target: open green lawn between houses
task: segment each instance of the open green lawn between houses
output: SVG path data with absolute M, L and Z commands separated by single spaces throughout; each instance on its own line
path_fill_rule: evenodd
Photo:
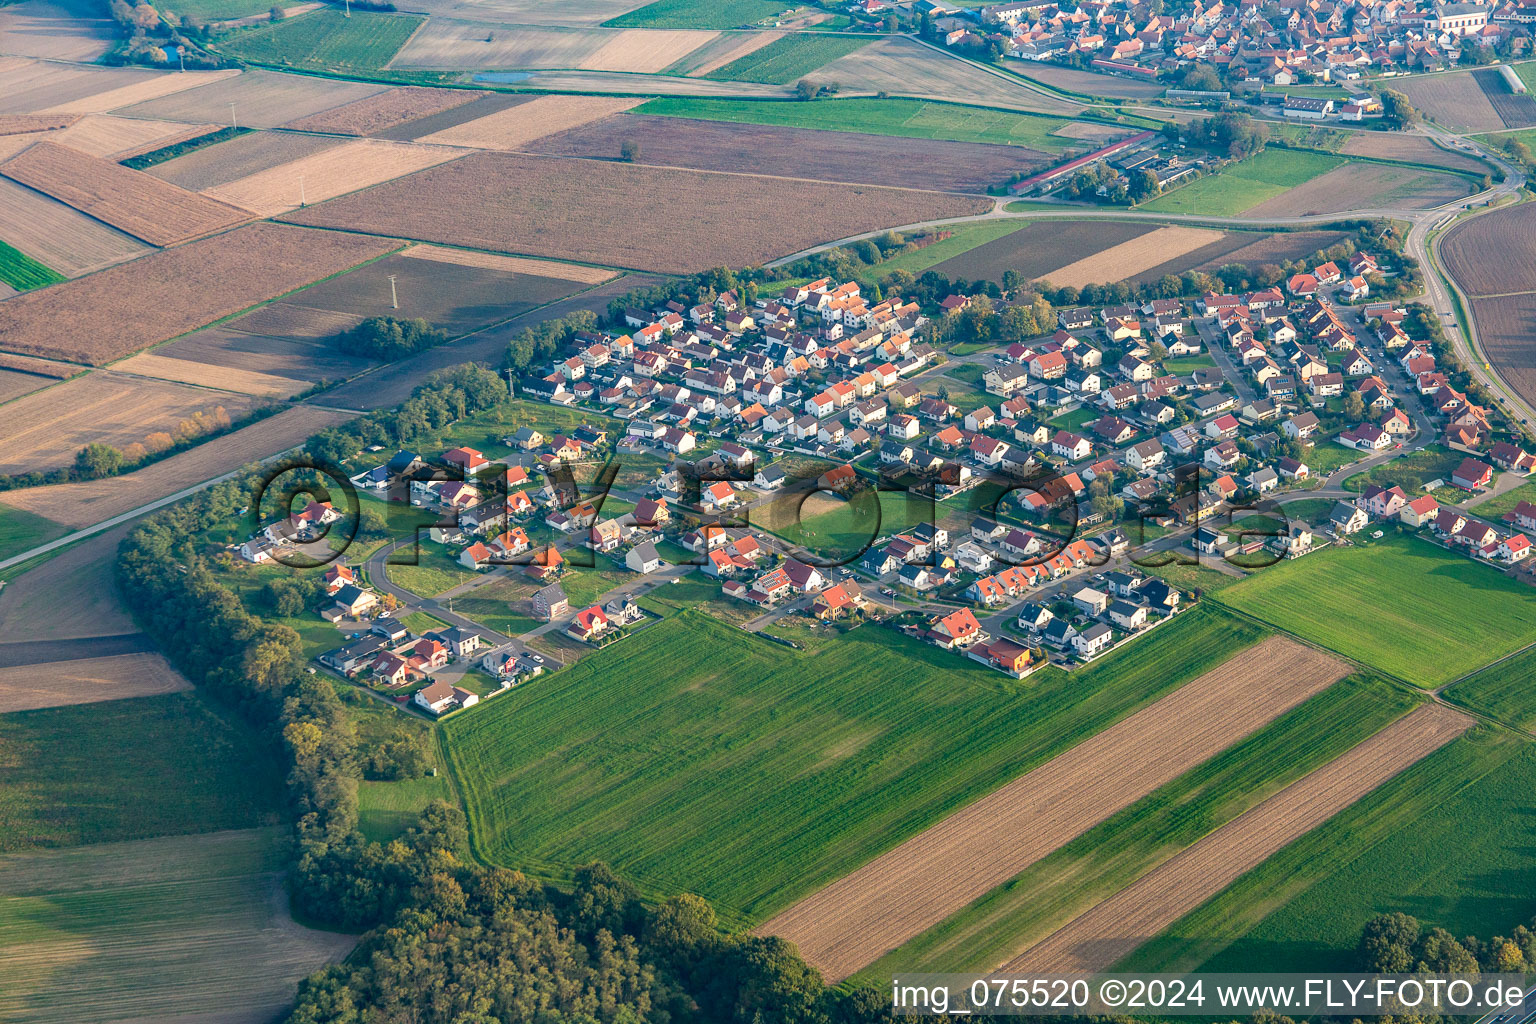
M 857 978 L 878 987 L 895 972 L 989 970 L 1007 961 L 1090 907 L 1308 772 L 1322 766 L 1410 710 L 1417 702 L 1407 688 L 1358 673 L 1317 695 L 1249 737 L 1086 832 L 970 906 L 867 967 Z
M 1241 583 L 1224 590 L 1212 599 L 1422 687 L 1433 687 L 1451 681 L 1527 644 L 1536 625 L 1536 592 L 1491 568 L 1413 536 L 1396 536 L 1368 546 L 1336 547 L 1260 570 Z
M 865 490 L 846 500 L 820 492 L 812 492 L 801 505 L 798 495 L 784 495 L 781 499 L 752 510 L 752 525 L 827 559 L 851 561 L 859 557 L 880 538 L 907 531 L 925 522 L 938 523 L 946 513 L 929 497 L 913 491 L 881 491 Z
M 1517 486 L 1506 492 L 1472 506 L 1471 510 L 1479 517 L 1495 522 L 1501 521 L 1502 517 L 1511 512 L 1522 502 L 1536 503 L 1536 483 L 1528 482 Z
M 1484 725 L 1429 756 L 1260 865 L 1115 967 L 1131 971 L 1243 971 L 1261 963 L 1269 971 L 1334 970 L 1351 959 L 1365 921 L 1384 910 L 1400 910 L 1418 917 L 1426 928 L 1440 926 L 1457 936 L 1474 935 L 1485 939 L 1530 922 L 1536 903 L 1529 881 L 1536 868 L 1536 849 L 1530 841 L 1530 794 L 1536 787 L 1536 744 Z
M 1259 204 L 1347 162 L 1344 158 L 1325 153 L 1279 149 L 1265 149 L 1261 153 L 1176 189 L 1143 205 L 1141 209 L 1157 212 L 1219 216 L 1232 216 Z
M 1266 635 L 1260 625 L 1203 605 L 1121 652 L 1071 675 L 1049 668 L 1019 682 L 882 627 L 858 627 L 808 658 L 690 610 L 678 613 L 538 684 L 515 689 L 483 708 L 443 723 L 444 750 L 465 799 L 476 852 L 486 860 L 557 878 L 593 859 L 605 860 L 652 895 L 692 890 L 715 902 L 725 919 L 736 923 L 761 919 L 1233 655 Z
M 834 61 L 856 51 L 873 42 L 873 37 L 864 36 L 791 33 L 781 37 L 765 46 L 700 77 L 717 80 L 754 82 L 772 84 L 790 84 Z
M 219 49 L 232 56 L 253 62 L 330 72 L 353 70 L 370 71 L 383 68 L 425 20 L 423 16 L 357 11 L 349 18 L 341 11 L 327 8 L 303 15 L 242 30 L 221 40 Z
M 854 98 L 799 102 L 776 102 L 696 97 L 663 97 L 641 104 L 633 113 L 917 138 L 1026 146 L 1057 153 L 1081 142 L 1052 134 L 1072 122 L 1068 119 L 1004 111 L 945 102 L 906 99 Z
M 1360 493 L 1368 485 L 1386 486 L 1400 486 L 1411 500 L 1423 493 L 1424 485 L 1438 478 L 1448 483 L 1453 471 L 1467 455 L 1437 444 L 1432 444 L 1419 451 L 1401 455 L 1371 469 L 1348 477 L 1343 482 L 1343 488 Z

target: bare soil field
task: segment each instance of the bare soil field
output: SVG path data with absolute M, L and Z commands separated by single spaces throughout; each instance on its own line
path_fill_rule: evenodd
M 463 156 L 462 151 L 450 148 L 359 138 L 206 190 L 205 195 L 266 217 L 300 207 L 302 199 L 314 204 Z
M 425 244 L 415 244 L 401 251 L 400 256 L 454 265 L 479 268 L 507 273 L 546 277 L 592 285 L 600 284 L 616 276 L 616 272 L 602 268 L 580 266 L 575 264 L 530 259 L 464 249 L 457 249 Z
M 1482 162 L 1464 154 L 1452 152 L 1435 145 L 1428 137 L 1393 132 L 1358 131 L 1351 133 L 1342 150 L 1342 154 L 1415 162 L 1452 169 L 1463 170 L 1478 174 L 1484 173 L 1489 169 Z
M 272 335 L 295 339 L 315 339 L 328 337 L 347 329 L 361 320 L 361 316 L 292 305 L 280 301 L 263 305 L 242 316 L 229 321 L 225 326 L 251 334 Z
M 1155 81 L 1140 81 L 1115 75 L 1092 72 L 1040 62 L 1024 61 L 1012 61 L 1007 64 L 1010 70 L 1044 84 L 1069 91 L 1113 98 L 1147 99 L 1161 97 L 1166 87 Z
M 1514 129 L 1536 126 L 1536 99 L 1525 93 L 1517 94 L 1512 92 L 1499 71 L 1493 68 L 1483 68 L 1472 71 L 1473 78 L 1483 90 L 1489 101 L 1506 127 Z
M 1470 300 L 1471 314 L 1475 321 L 1480 347 L 1489 362 L 1509 385 L 1528 402 L 1536 402 L 1536 314 L 1536 291 L 1495 297 L 1474 298 Z
M 1154 230 L 1045 273 L 1042 277 L 1058 287 L 1081 287 L 1087 284 L 1119 281 L 1221 240 L 1224 234 L 1217 230 L 1181 227 L 1161 227 Z
M 350 419 L 350 415 L 307 406 L 297 406 L 132 473 L 102 480 L 74 482 L 6 492 L 4 503 L 79 528 L 106 520 L 170 494 L 296 446 L 321 429 Z
M 4 368 L 0 368 L 0 403 L 4 403 L 57 382 L 56 378 L 51 378 Z
M 0 346 L 13 351 L 90 363 L 106 362 L 194 329 L 394 249 L 394 240 L 330 232 L 304 232 L 285 225 L 261 223 L 175 248 L 155 252 L 131 264 L 118 266 L 66 283 L 16 296 L 0 305 Z
M 55 105 L 40 112 L 45 113 L 101 113 L 137 103 L 145 102 L 227 79 L 239 74 L 239 70 L 216 70 L 181 72 L 170 71 L 157 73 L 148 78 L 119 85 L 112 88 Z
M 1444 125 L 1476 132 L 1504 129 L 1504 123 L 1478 83 L 1467 70 L 1399 78 L 1394 80 L 1392 87 L 1408 96 L 1411 103 L 1427 116 Z
M 373 137 L 398 141 L 411 141 L 534 100 L 536 96 L 505 93 L 484 93 L 470 103 L 406 122 L 391 128 L 376 132 Z
M 0 165 L 0 174 L 47 194 L 95 218 L 154 245 L 170 245 L 216 231 L 248 218 L 245 212 L 120 165 L 89 156 L 53 142 L 41 141 Z
M 732 171 L 948 191 L 979 191 L 1006 180 L 1010 175 L 1043 166 L 1048 159 L 1045 153 L 1022 147 L 914 139 L 902 142 L 899 159 L 893 158 L 891 138 L 883 136 L 630 114 L 621 114 L 536 141 L 528 150 L 553 155 L 617 160 L 626 139 L 641 143 L 639 163 L 705 170 Z
M 1238 817 L 1083 914 L 1001 969 L 1010 972 L 1092 973 L 1106 970 L 1273 854 L 1466 731 L 1474 720 L 1440 705 L 1426 705 L 1408 715 Z
M 0 713 L 156 695 L 190 689 L 191 685 L 158 653 L 142 653 L 15 667 L 0 667 Z
M 39 393 L 7 403 L 4 416 L 0 418 L 0 473 L 12 474 L 70 465 L 79 449 L 96 441 L 121 447 L 142 441 L 152 432 L 174 432 L 177 424 L 197 411 L 210 411 L 221 405 L 236 419 L 255 404 L 244 396 L 211 392 L 168 382 L 145 380 L 108 371 L 98 371 L 72 379 Z
M 710 42 L 700 47 L 668 69 L 673 73 L 691 76 L 704 75 L 752 53 L 783 37 L 786 33 L 774 31 L 749 33 L 722 33 Z
M 562 132 L 629 109 L 643 101 L 635 98 L 619 97 L 591 97 L 550 95 L 537 97 L 530 102 L 489 114 L 484 117 L 420 137 L 417 142 L 488 149 L 519 149 L 531 142 L 557 132 Z
M 52 131 L 64 128 L 75 123 L 81 118 L 77 115 L 41 114 L 0 114 L 0 136 Z
M 150 120 L 122 118 L 103 114 L 89 114 L 64 130 L 49 135 L 48 139 L 94 157 L 118 160 L 156 148 L 181 142 L 207 132 L 212 126 Z
M 84 0 L 65 0 L 59 3 L 31 0 L 0 9 L 0 37 L 6 52 L 48 59 L 88 62 L 96 60 L 106 53 L 117 38 L 116 26 L 98 8 Z
M 1349 666 L 1325 654 L 1279 636 L 1269 638 L 956 813 L 769 920 L 756 931 L 794 941 L 803 957 L 833 981 L 847 976 L 1011 878 L 1054 849 L 1294 707 L 1347 674 Z
M 120 87 L 156 79 L 160 75 L 146 69 L 100 68 L 39 61 L 17 61 L 0 69 L 0 113 L 38 113 Z M 0 19 L 16 7 L 0 9 Z
M 934 269 L 952 278 L 1001 280 L 1003 273 L 1010 269 L 1017 270 L 1027 279 L 1038 279 L 1048 271 L 1110 247 L 1136 239 L 1151 232 L 1155 225 L 1131 222 L 1089 221 L 1058 221 L 1031 222 L 1015 231 L 937 264 Z
M 263 373 L 242 367 L 215 366 L 176 357 L 146 352 L 133 356 L 114 365 L 114 369 L 121 372 L 207 388 L 269 398 L 285 398 L 306 388 L 310 382 Z
M 1242 263 L 1254 268 L 1269 263 L 1280 264 L 1286 261 L 1305 257 L 1318 250 L 1331 246 L 1346 236 L 1344 231 L 1302 231 L 1267 234 L 1249 231 L 1238 231 L 1225 233 L 1220 240 L 1148 269 L 1130 279 L 1137 282 L 1153 281 L 1170 274 L 1176 276 L 1189 269 L 1211 272 L 1228 263 Z
M 296 339 L 287 337 L 244 333 L 223 326 L 195 332 L 187 337 L 156 349 L 153 354 L 172 362 L 207 367 L 209 372 L 220 372 L 226 369 L 239 373 L 253 373 L 273 378 L 315 383 L 323 380 L 336 381 L 349 378 L 374 365 L 374 361 L 341 353 L 328 340 Z M 349 327 L 358 318 L 347 317 L 345 321 Z M 260 309 L 279 308 L 283 304 L 271 304 Z M 297 310 L 302 307 L 284 307 Z
M 1536 207 L 1523 204 L 1475 217 L 1452 228 L 1441 241 L 1441 251 L 1450 274 L 1469 296 L 1498 295 L 1536 290 Z M 1488 259 L 1490 253 L 1500 254 L 1498 259 Z
M 133 105 L 116 111 L 122 115 L 225 125 L 229 123 L 232 102 L 236 123 L 245 127 L 269 128 L 382 92 L 389 87 L 260 70 L 248 70 L 235 77 L 173 95 Z
M 456 335 L 517 315 L 580 290 L 587 282 L 551 276 L 559 266 L 545 263 L 539 275 L 524 274 L 463 262 L 447 262 L 396 254 L 312 286 L 285 298 L 285 304 L 363 316 L 390 315 L 421 318 Z M 391 306 L 391 277 L 395 277 L 394 291 L 399 303 L 398 309 Z M 614 275 L 604 271 L 604 280 Z
M 441 18 L 469 19 L 514 25 L 535 25 L 593 27 L 644 5 L 647 0 L 414 0 L 412 8 Z
M 23 636 L 36 640 L 63 640 L 134 633 L 138 628 L 123 606 L 113 576 L 113 563 L 118 545 L 133 525 L 124 524 L 75 544 L 16 577 L 0 590 L 0 627 L 7 636 Z M 8 497 L 19 497 L 23 492 L 11 492 Z
M 262 131 L 239 136 L 183 155 L 147 168 L 145 172 L 186 189 L 197 191 L 218 187 L 280 165 L 307 158 L 347 143 L 344 139 L 278 131 Z
M 650 73 L 659 72 L 715 39 L 718 33 L 712 31 L 628 29 L 620 32 L 588 57 L 580 66 L 584 69 Z
M 1059 137 L 1085 141 L 1096 144 L 1106 144 L 1110 141 L 1126 135 L 1126 129 L 1111 125 L 1092 122 L 1076 121 L 1066 123 L 1049 134 Z
M 834 237 L 925 220 L 985 212 L 991 202 L 931 192 L 837 185 L 520 155 L 481 153 L 287 216 L 292 222 L 378 233 L 402 234 L 415 239 L 673 273 L 690 273 L 716 266 L 754 264 Z M 636 215 L 658 196 L 668 196 L 670 216 L 661 220 Z M 836 221 L 823 221 L 822 211 L 837 209 Z
M 454 69 L 504 68 L 509 69 L 557 68 L 647 73 L 660 71 L 717 37 L 715 31 L 536 27 L 525 25 L 513 26 L 433 18 L 417 31 L 389 64 L 395 68 L 424 67 Z
M 1390 208 L 1429 209 L 1469 194 L 1469 182 L 1456 176 L 1394 165 L 1352 162 L 1324 173 L 1275 197 L 1243 211 L 1244 216 L 1279 217 L 1334 213 L 1354 209 Z
M 462 106 L 483 97 L 485 93 L 463 90 L 409 86 L 387 91 L 290 122 L 282 127 L 290 130 L 362 136 L 372 136 L 400 125 Z
M 895 96 L 913 96 L 1053 114 L 1075 115 L 1085 109 L 1084 103 L 1056 98 L 954 58 L 908 38 L 888 38 L 865 47 L 826 66 L 810 76 L 817 81 L 837 82 L 845 93 L 888 93 Z

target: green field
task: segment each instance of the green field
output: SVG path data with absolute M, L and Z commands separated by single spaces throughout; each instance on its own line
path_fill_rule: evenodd
M 855 98 L 801 102 L 769 102 L 713 98 L 663 97 L 641 104 L 633 113 L 942 140 L 1028 146 L 1055 152 L 1067 148 L 1075 141 L 1050 134 L 1070 123 L 1067 119 L 1016 113 L 950 103 L 904 99 Z
M 1232 216 L 1277 196 L 1348 161 L 1330 154 L 1297 150 L 1266 149 L 1257 155 L 1176 189 L 1143 205 L 1140 209 L 1170 213 L 1221 216 Z
M 1014 957 L 1077 915 L 1309 771 L 1323 765 L 1411 709 L 1415 701 L 1404 688 L 1357 674 L 1321 693 L 1244 740 L 1100 824 L 1037 863 L 1018 877 L 863 970 L 860 978 L 877 986 L 894 972 L 988 970 Z
M 386 64 L 425 20 L 423 16 L 357 12 L 350 18 L 332 7 L 305 15 L 240 31 L 221 41 L 220 49 L 235 57 L 254 62 L 323 71 L 376 70 Z
M 477 852 L 487 860 L 554 876 L 597 857 L 653 894 L 690 890 L 708 897 L 734 922 L 760 918 L 866 861 L 958 807 L 1019 775 L 1261 638 L 1262 628 L 1206 606 L 1192 610 L 1125 651 L 1071 675 L 1049 668 L 1021 683 L 885 628 L 855 628 L 809 658 L 749 635 L 695 610 L 677 613 L 611 650 L 596 653 L 535 687 L 517 688 L 487 707 L 443 724 L 445 752 L 466 802 Z
M 605 27 L 669 29 L 730 29 L 749 25 L 772 18 L 795 7 L 793 3 L 786 4 L 777 0 L 658 0 L 603 23 Z
M 20 292 L 62 282 L 67 279 L 36 260 L 0 241 L 0 281 Z
M 1255 963 L 1270 971 L 1336 970 L 1351 962 L 1363 923 L 1378 912 L 1400 910 L 1418 916 L 1425 928 L 1442 926 L 1457 936 L 1507 934 L 1518 924 L 1529 924 L 1536 906 L 1529 880 L 1536 868 L 1536 850 L 1530 842 L 1528 806 L 1536 780 L 1536 745 L 1481 727 L 1433 754 L 1265 862 L 1116 967 L 1122 970 L 1252 970 Z
M 69 531 L 67 527 L 32 513 L 0 505 L 0 559 L 9 558 L 60 537 Z
M 872 41 L 870 37 L 834 35 L 788 34 L 753 52 L 699 77 L 716 80 L 755 82 L 773 84 L 790 84 L 834 61 L 864 47 Z
M 281 808 L 282 774 L 276 757 L 254 731 L 192 692 L 170 694 L 0 715 L 0 852 L 247 827 L 276 821 Z
M 144 840 L 0 857 L 0 969 L 7 981 L 0 989 L 0 1018 L 12 1024 L 89 1024 L 110 1020 L 180 1020 L 279 1019 L 291 1005 L 294 984 L 327 961 L 343 956 L 355 941 L 349 936 L 313 931 L 296 925 L 287 914 L 281 874 L 288 854 L 280 829 L 269 828 Z
M 1337 547 L 1265 568 L 1213 599 L 1415 684 L 1430 687 L 1446 683 L 1526 644 L 1536 623 L 1536 595 L 1526 586 L 1464 556 L 1451 553 L 1416 537 L 1399 536 L 1365 547 Z
M 929 498 L 915 492 L 905 491 L 861 491 L 850 500 L 841 500 L 816 492 L 802 506 L 795 495 L 752 510 L 752 524 L 796 545 L 830 559 L 851 560 L 861 556 L 878 538 L 905 531 L 925 522 L 939 522 L 947 513 Z
M 1536 728 L 1536 649 L 1530 649 L 1490 666 L 1450 688 L 1444 695 L 1448 700 L 1499 720 L 1516 728 L 1529 732 Z
M 188 16 L 199 22 L 207 22 L 234 19 L 268 13 L 273 7 L 273 3 L 260 0 L 172 0 L 161 10 L 166 14 L 177 17 Z

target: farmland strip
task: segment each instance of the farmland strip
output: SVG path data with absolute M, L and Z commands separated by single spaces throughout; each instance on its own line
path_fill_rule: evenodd
M 1271 637 L 1046 763 L 966 807 L 766 922 L 757 931 L 794 941 L 805 959 L 833 980 L 845 977 L 1015 876 L 1048 853 L 1342 678 L 1348 667 L 1335 658 L 1284 637 Z
M 1058 287 L 1081 287 L 1088 284 L 1121 280 L 1223 239 L 1223 233 L 1215 230 L 1177 227 L 1163 227 L 1056 269 L 1042 276 Z
M 449 248 L 418 243 L 401 251 L 402 256 L 456 265 L 574 281 L 594 285 L 612 279 L 617 272 L 605 269 L 509 256 L 499 254 Z
M 1003 968 L 1009 972 L 1089 973 L 1108 969 L 1144 943 L 1300 836 L 1320 825 L 1396 775 L 1453 740 L 1471 726 L 1473 720 L 1442 705 L 1424 706 L 1232 821 L 1070 923 Z

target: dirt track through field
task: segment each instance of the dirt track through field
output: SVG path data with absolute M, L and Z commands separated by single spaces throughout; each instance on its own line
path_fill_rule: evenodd
M 1427 705 L 1404 717 L 1227 824 L 1083 914 L 1004 967 L 1006 972 L 1090 973 L 1104 971 L 1271 856 L 1461 734 L 1473 724 L 1471 719 L 1441 705 Z
M 1284 637 L 1271 637 L 952 815 L 769 920 L 756 931 L 794 941 L 803 957 L 831 980 L 839 980 L 938 923 L 1098 823 L 1253 732 L 1349 673 L 1347 664 Z

